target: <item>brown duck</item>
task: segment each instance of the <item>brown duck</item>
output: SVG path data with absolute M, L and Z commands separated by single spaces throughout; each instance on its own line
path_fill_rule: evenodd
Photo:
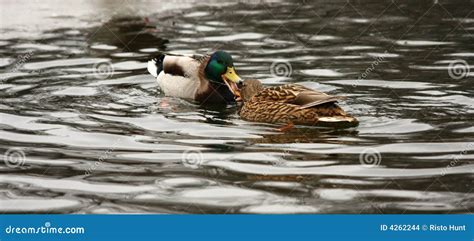
M 313 90 L 298 84 L 288 84 L 280 86 L 266 88 L 257 80 L 252 79 L 243 81 L 240 93 L 243 103 L 243 105 L 240 111 L 240 115 L 244 120 L 258 122 L 288 124 L 279 130 L 286 130 L 290 128 L 295 124 L 302 125 L 311 125 L 341 127 L 353 127 L 358 125 L 358 120 L 347 113 L 335 103 L 339 100 L 345 99 L 345 97 L 329 95 L 319 91 Z

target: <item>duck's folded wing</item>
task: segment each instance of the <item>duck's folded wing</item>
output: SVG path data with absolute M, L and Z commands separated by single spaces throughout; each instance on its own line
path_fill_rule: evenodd
M 327 103 L 333 103 L 346 98 L 347 97 L 341 96 L 334 96 L 326 94 L 325 93 L 313 90 L 307 90 L 299 93 L 296 97 L 292 102 L 292 104 L 299 105 L 301 109 L 314 107 L 320 105 Z
M 270 87 L 264 89 L 257 94 L 257 95 L 253 97 L 259 101 L 270 101 L 277 102 L 292 103 L 297 98 L 298 94 L 304 91 L 309 91 L 311 90 L 301 85 L 292 84 L 288 84 L 286 85 L 285 85 Z
M 156 77 L 163 71 L 165 74 L 169 74 L 174 76 L 191 77 L 197 76 L 199 70 L 198 69 L 201 63 L 202 57 L 192 56 L 185 56 L 177 55 L 164 54 L 154 58 L 148 62 L 148 69 L 151 74 Z
M 163 64 L 163 71 L 167 74 L 178 76 L 189 77 L 193 77 L 197 75 L 200 62 L 193 58 L 184 56 L 171 56 L 167 55 L 164 59 Z
M 311 89 L 301 85 L 295 84 L 287 84 L 284 85 L 266 88 L 258 93 L 254 98 L 258 101 L 268 101 L 290 103 L 290 104 L 299 105 L 301 109 L 308 108 L 316 106 L 327 103 L 336 102 L 346 98 L 342 96 L 335 96 L 329 95 L 319 91 Z

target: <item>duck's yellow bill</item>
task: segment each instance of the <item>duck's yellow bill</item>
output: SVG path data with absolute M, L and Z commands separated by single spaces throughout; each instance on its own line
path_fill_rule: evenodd
M 241 79 L 236 73 L 234 68 L 232 67 L 227 67 L 227 70 L 225 74 L 224 75 L 225 78 L 233 82 L 237 83 L 241 81 Z
M 236 73 L 234 68 L 232 67 L 227 67 L 227 69 L 226 73 L 223 74 L 222 77 L 225 83 L 237 99 L 240 99 L 240 91 L 237 85 L 237 83 L 241 82 L 242 80 Z

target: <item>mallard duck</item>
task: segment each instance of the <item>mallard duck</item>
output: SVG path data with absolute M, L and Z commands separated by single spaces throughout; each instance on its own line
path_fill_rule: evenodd
M 148 62 L 148 71 L 155 76 L 160 87 L 166 96 L 177 97 L 187 99 L 194 100 L 200 103 L 235 103 L 235 97 L 238 96 L 238 88 L 237 84 L 241 82 L 241 78 L 236 73 L 231 55 L 223 51 L 218 51 L 209 56 L 185 56 L 166 54 L 161 55 L 153 59 Z
M 274 87 L 264 88 L 260 81 L 256 80 L 245 80 L 240 91 L 240 99 L 244 102 L 239 114 L 245 120 L 257 122 L 274 123 L 282 123 L 288 125 L 279 130 L 285 130 L 292 127 L 293 124 L 350 127 L 358 125 L 357 119 L 348 114 L 340 107 L 335 103 L 340 100 L 346 97 L 329 95 L 297 84 L 288 84 Z

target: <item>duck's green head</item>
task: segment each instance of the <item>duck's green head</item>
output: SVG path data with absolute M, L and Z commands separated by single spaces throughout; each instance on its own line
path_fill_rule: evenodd
M 236 85 L 242 81 L 240 77 L 235 72 L 233 60 L 230 54 L 224 51 L 217 51 L 211 55 L 208 63 L 205 69 L 205 74 L 208 79 L 212 82 L 226 84 L 231 92 L 236 96 L 240 96 L 239 87 Z

